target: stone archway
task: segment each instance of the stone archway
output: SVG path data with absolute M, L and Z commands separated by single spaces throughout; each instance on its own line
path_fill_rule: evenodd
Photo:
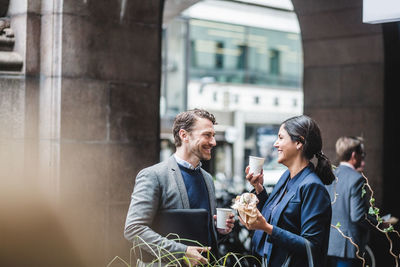
M 130 244 L 123 239 L 123 226 L 135 175 L 142 168 L 158 161 L 159 145 L 159 102 L 161 47 L 161 28 L 164 0 L 123 0 L 116 3 L 107 0 L 95 1 L 90 0 L 72 1 L 54 0 L 30 1 L 24 7 L 11 0 L 9 14 L 14 32 L 18 38 L 18 50 L 23 56 L 24 68 L 18 76 L 13 76 L 13 90 L 1 89 L 0 105 L 12 103 L 13 113 L 1 113 L 0 120 L 10 130 L 0 136 L 5 140 L 14 140 L 19 151 L 18 158 L 27 160 L 24 164 L 38 165 L 38 161 L 43 164 L 38 177 L 56 193 L 57 199 L 73 207 L 67 222 L 88 230 L 77 238 L 83 248 L 80 252 L 94 265 L 102 265 L 116 255 L 127 258 Z M 324 134 L 325 152 L 332 158 L 334 154 L 333 146 L 337 136 L 344 134 L 358 135 L 363 134 L 367 142 L 368 161 L 366 171 L 377 194 L 379 203 L 382 192 L 383 124 L 383 95 L 384 65 L 382 28 L 378 25 L 361 24 L 361 1 L 346 1 L 294 0 L 295 11 L 298 15 L 303 36 L 305 113 L 310 115 L 318 121 Z M 5 85 L 10 77 L 0 72 L 0 79 Z M 12 120 L 17 112 L 19 120 Z M 4 159 L 11 155 L 3 152 Z M 40 160 L 29 161 L 40 156 Z
M 378 25 L 362 24 L 362 1 L 318 1 L 292 0 L 298 17 L 302 33 L 304 57 L 304 113 L 314 118 L 320 125 L 324 140 L 324 150 L 331 159 L 335 158 L 334 144 L 340 135 L 362 135 L 366 140 L 367 159 L 365 171 L 376 194 L 377 202 L 381 203 L 382 197 L 383 159 L 384 76 L 384 52 L 382 27 Z
M 399 23 L 376 24 L 362 24 L 362 1 L 320 1 L 292 0 L 299 19 L 303 40 L 304 62 L 304 113 L 316 119 L 321 128 L 324 139 L 324 150 L 331 158 L 335 158 L 334 146 L 337 138 L 341 135 L 362 135 L 365 139 L 367 155 L 365 172 L 374 191 L 374 196 L 377 200 L 376 205 L 381 211 L 381 216 L 390 213 L 394 216 L 399 217 L 397 205 L 399 198 L 396 188 L 399 140 L 398 136 L 399 128 L 397 121 L 398 102 L 395 94 L 398 89 L 399 79 L 398 71 L 400 59 L 399 46 Z M 369 244 L 374 252 L 378 266 L 394 266 L 394 261 L 389 252 L 389 243 L 385 236 L 377 231 L 371 231 Z M 398 236 L 391 236 L 396 241 Z
M 128 259 L 131 245 L 123 238 L 123 229 L 135 177 L 139 170 L 157 162 L 159 157 L 159 98 L 161 47 L 161 24 L 163 0 L 124 0 L 115 2 L 106 0 L 94 1 L 90 0 L 70 1 L 57 0 L 23 1 L 0 1 L 0 12 L 4 3 L 9 3 L 8 15 L 16 38 L 16 50 L 22 55 L 23 69 L 16 74 L 0 71 L 0 121 L 3 127 L 0 133 L 0 157 L 11 171 L 0 170 L 0 177 L 11 177 L 15 172 L 24 183 L 29 182 L 40 184 L 51 196 L 48 202 L 59 204 L 57 218 L 65 223 L 69 239 L 88 266 L 105 266 L 116 255 Z

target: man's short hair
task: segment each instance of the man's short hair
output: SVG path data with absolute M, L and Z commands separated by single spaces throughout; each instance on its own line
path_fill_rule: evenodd
M 358 154 L 363 154 L 364 152 L 364 146 L 363 144 L 364 140 L 362 137 L 344 136 L 338 139 L 336 143 L 336 153 L 339 161 L 349 161 L 353 152 L 355 152 Z
M 180 129 L 185 129 L 188 133 L 192 131 L 194 125 L 198 118 L 204 118 L 210 120 L 213 124 L 214 125 L 216 124 L 216 120 L 213 114 L 212 114 L 205 110 L 196 108 L 196 109 L 189 110 L 181 113 L 177 115 L 174 121 L 173 126 L 173 133 L 175 144 L 176 147 L 180 147 L 182 144 L 179 134 Z

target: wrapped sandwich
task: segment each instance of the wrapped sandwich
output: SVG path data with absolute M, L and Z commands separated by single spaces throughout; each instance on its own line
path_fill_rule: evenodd
M 238 211 L 239 215 L 245 223 L 253 223 L 257 218 L 257 203 L 259 202 L 255 194 L 251 193 L 244 193 L 241 195 L 236 197 L 232 206 L 232 208 Z

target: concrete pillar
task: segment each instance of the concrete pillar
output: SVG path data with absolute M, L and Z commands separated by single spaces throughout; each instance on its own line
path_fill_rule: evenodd
M 21 56 L 23 64 L 21 71 L 0 72 L 0 160 L 8 167 L 1 170 L 1 177 L 13 177 L 38 182 L 43 190 L 51 195 L 50 201 L 58 205 L 59 216 L 72 243 L 87 266 L 104 266 L 117 255 L 129 261 L 129 250 L 132 245 L 123 238 L 123 229 L 135 177 L 139 170 L 157 162 L 159 157 L 159 98 L 161 59 L 161 29 L 163 0 L 136 0 L 108 1 L 74 0 L 70 1 L 56 0 L 10 0 L 8 14 L 15 37 L 13 52 Z
M 128 259 L 130 244 L 123 238 L 123 229 L 135 177 L 139 170 L 158 161 L 159 149 L 159 105 L 162 1 L 156 0 L 143 1 L 137 0 L 127 0 L 118 2 L 102 0 L 103 1 L 62 1 L 62 10 L 53 9 L 49 14 L 55 18 L 62 15 L 61 36 L 57 35 L 61 43 L 60 83 L 55 84 L 59 99 L 58 105 L 59 115 L 59 190 L 62 201 L 71 207 L 71 224 L 79 229 L 86 228 L 79 236 L 85 241 L 80 247 L 88 261 L 100 265 L 106 263 L 117 255 Z
M 244 178 L 244 168 L 243 170 L 244 162 L 244 151 L 245 129 L 245 122 L 244 113 L 240 111 L 234 112 L 234 126 L 237 131 L 237 135 L 233 145 L 233 153 L 234 157 L 233 159 L 235 163 L 234 168 L 233 177 L 233 181 L 236 187 L 235 189 L 240 192 L 244 189 L 246 184 Z
M 312 1 L 294 0 L 293 3 L 298 16 L 302 33 L 304 56 L 304 113 L 309 115 L 317 121 L 322 131 L 324 146 L 323 150 L 331 159 L 335 159 L 335 150 L 334 146 L 337 138 L 343 135 L 360 135 L 364 137 L 367 154 L 365 173 L 375 191 L 378 205 L 382 198 L 382 167 L 383 145 L 383 95 L 384 87 L 383 66 L 384 62 L 382 29 L 380 25 L 362 24 L 362 0 L 352 1 Z

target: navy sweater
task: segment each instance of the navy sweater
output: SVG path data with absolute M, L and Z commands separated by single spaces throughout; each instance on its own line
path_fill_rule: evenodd
M 192 209 L 197 209 L 201 208 L 207 210 L 209 215 L 209 226 L 208 224 L 209 229 L 208 234 L 209 245 L 213 244 L 212 243 L 212 226 L 210 223 L 213 221 L 211 217 L 211 211 L 210 207 L 208 191 L 202 174 L 200 168 L 194 170 L 190 169 L 178 164 L 185 184 L 188 195 L 191 210 Z

